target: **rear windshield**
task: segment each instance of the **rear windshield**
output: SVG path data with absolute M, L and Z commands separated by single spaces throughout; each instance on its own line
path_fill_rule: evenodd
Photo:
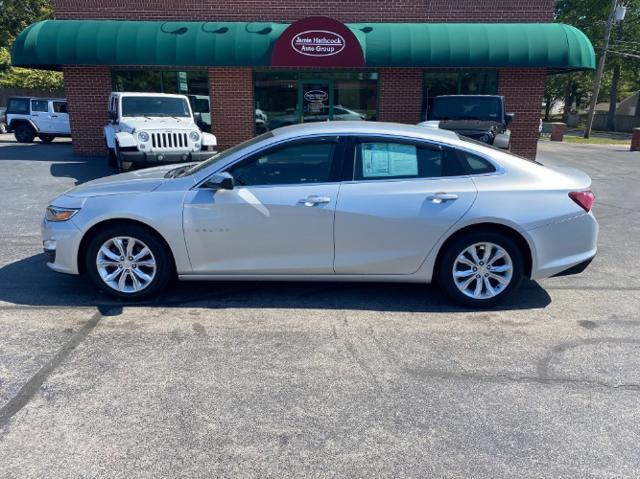
M 191 117 L 188 102 L 184 98 L 132 96 L 122 98 L 122 117 L 148 116 L 161 117 Z
M 467 97 L 463 96 L 460 97 L 437 97 L 433 99 L 428 115 L 428 120 L 468 120 L 489 121 L 502 122 L 501 103 L 498 98 Z
M 498 148 L 492 145 L 482 142 L 473 139 L 459 134 L 457 134 L 458 138 L 463 141 L 468 143 L 497 151 L 503 153 L 508 154 L 513 157 L 520 159 L 540 165 L 544 165 L 542 163 L 534 159 L 533 160 L 513 153 L 509 150 Z
M 20 114 L 30 114 L 29 102 L 29 98 L 9 98 L 7 106 L 7 113 Z

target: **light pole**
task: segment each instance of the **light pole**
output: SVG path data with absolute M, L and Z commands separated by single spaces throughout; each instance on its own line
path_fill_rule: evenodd
M 606 29 L 605 37 L 599 60 L 591 98 L 588 116 L 584 134 L 584 138 L 589 138 L 591 134 L 597 101 L 599 93 L 605 65 L 606 55 L 609 45 L 612 28 L 616 18 L 616 14 L 617 0 L 612 0 Z

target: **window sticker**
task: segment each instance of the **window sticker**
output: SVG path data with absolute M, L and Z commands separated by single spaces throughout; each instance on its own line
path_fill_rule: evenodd
M 361 146 L 363 170 L 363 178 L 386 177 L 409 176 L 418 176 L 418 170 L 417 151 L 415 146 L 393 143 L 363 143 Z

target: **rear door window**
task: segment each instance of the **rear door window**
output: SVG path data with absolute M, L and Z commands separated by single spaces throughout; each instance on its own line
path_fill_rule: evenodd
M 54 112 L 59 113 L 68 113 L 67 109 L 67 105 L 66 102 L 53 101 L 53 108 Z
M 450 148 L 414 142 L 392 141 L 381 141 L 364 139 L 356 143 L 354 179 L 358 181 L 365 180 L 378 180 L 422 178 L 432 178 L 465 175 L 455 154 Z

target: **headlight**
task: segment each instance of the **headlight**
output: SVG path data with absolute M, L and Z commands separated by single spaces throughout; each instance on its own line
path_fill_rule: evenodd
M 80 209 L 62 208 L 52 206 L 48 206 L 46 210 L 45 216 L 48 221 L 59 222 L 66 221 L 73 217 Z
M 138 134 L 138 139 L 142 142 L 148 142 L 150 138 L 150 134 L 145 131 L 140 131 Z
M 193 131 L 189 133 L 189 138 L 194 142 L 198 141 L 200 138 L 200 133 L 197 131 Z

